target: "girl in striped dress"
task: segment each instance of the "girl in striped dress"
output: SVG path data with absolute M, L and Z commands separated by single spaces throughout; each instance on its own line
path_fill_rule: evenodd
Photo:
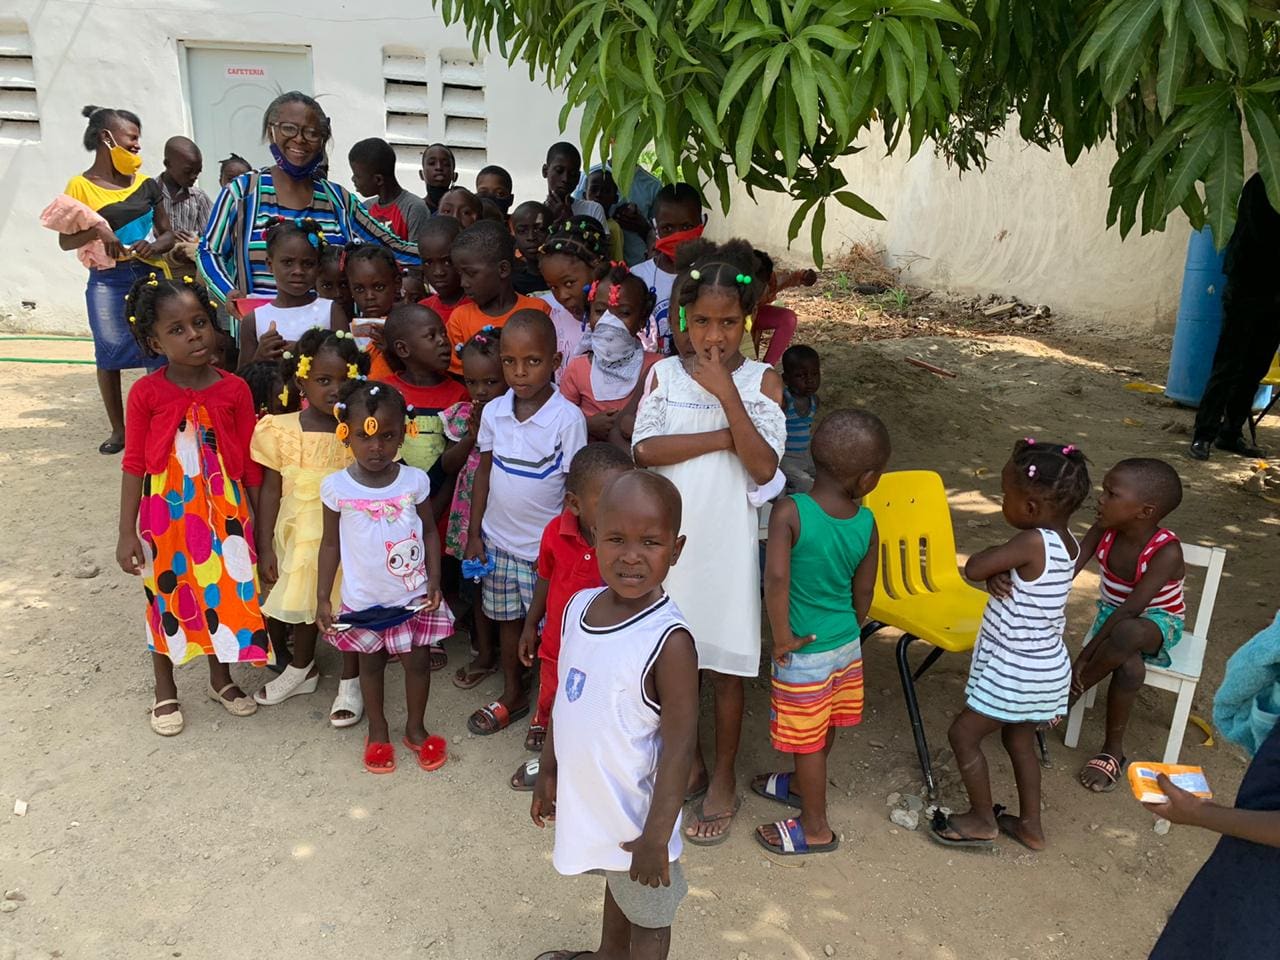
M 1072 668 L 1063 639 L 1065 608 L 1081 547 L 1067 528 L 1071 516 L 1089 494 L 1090 484 L 1085 457 L 1078 447 L 1019 440 L 1002 474 L 1003 516 L 1018 532 L 1008 543 L 981 551 L 966 563 L 965 577 L 987 583 L 990 594 L 973 652 L 964 708 L 951 725 L 948 736 L 971 803 L 968 812 L 951 816 L 935 814 L 931 835 L 943 845 L 988 847 L 1001 831 L 1036 851 L 1045 845 L 1040 818 L 1040 768 L 1035 748 L 1036 725 L 1056 720 L 1066 712 Z M 1012 761 L 1020 806 L 1016 817 L 993 805 L 987 764 L 980 744 L 998 729 Z

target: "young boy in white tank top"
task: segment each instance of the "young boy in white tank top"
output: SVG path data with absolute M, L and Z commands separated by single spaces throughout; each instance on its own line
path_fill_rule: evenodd
M 565 609 L 559 664 L 559 683 L 531 807 L 531 819 L 540 827 L 555 816 L 554 866 L 561 874 L 603 873 L 606 884 L 600 953 L 608 955 L 666 959 L 670 944 L 670 927 L 687 887 L 678 859 L 682 848 L 679 817 L 692 764 L 698 712 L 698 671 L 693 636 L 662 584 L 682 550 L 680 494 L 669 480 L 653 472 L 625 472 L 602 493 L 597 509 L 595 531 L 599 566 L 606 587 L 579 591 Z

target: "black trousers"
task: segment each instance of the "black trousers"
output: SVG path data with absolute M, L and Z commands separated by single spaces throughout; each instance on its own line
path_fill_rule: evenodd
M 1229 439 L 1240 437 L 1251 410 L 1252 400 L 1280 344 L 1280 306 L 1273 301 L 1238 297 L 1228 288 L 1224 294 L 1224 319 L 1209 379 L 1196 416 L 1193 439 L 1211 441 L 1218 437 Z

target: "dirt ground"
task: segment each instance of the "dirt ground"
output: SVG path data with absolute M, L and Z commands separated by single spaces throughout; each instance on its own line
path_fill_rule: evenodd
M 510 792 L 505 779 L 522 758 L 523 729 L 483 740 L 466 734 L 466 715 L 497 692 L 495 681 L 467 694 L 441 679 L 433 689 L 428 721 L 450 740 L 451 762 L 428 775 L 405 761 L 393 777 L 370 777 L 359 766 L 362 730 L 333 731 L 324 720 L 336 683 L 336 657 L 328 651 L 320 693 L 237 720 L 204 697 L 205 667 L 191 664 L 178 677 L 188 730 L 168 741 L 146 726 L 151 683 L 143 636 L 141 589 L 113 563 L 120 461 L 94 452 L 105 431 L 90 366 L 4 364 L 0 384 L 0 495 L 9 516 L 0 533 L 0 744 L 0 888 L 21 890 L 14 910 L 0 914 L 0 959 L 221 957 L 529 958 L 556 947 L 589 948 L 597 941 L 601 882 L 557 877 L 550 864 L 550 838 L 528 822 L 528 795 Z M 1003 839 L 992 854 L 946 850 L 888 821 L 887 795 L 920 792 L 916 758 L 892 658 L 892 630 L 866 649 L 866 722 L 839 740 L 831 760 L 831 818 L 844 838 L 838 853 L 796 860 L 771 858 L 752 841 L 751 828 L 783 811 L 747 792 L 747 776 L 780 763 L 767 744 L 767 681 L 751 682 L 740 767 L 744 805 L 728 843 L 684 855 L 691 893 L 675 927 L 672 957 L 726 960 L 837 957 L 1008 960 L 1145 957 L 1168 912 L 1214 843 L 1211 835 L 1180 827 L 1161 837 L 1127 791 L 1091 796 L 1073 780 L 1101 738 L 1099 713 L 1088 718 L 1080 750 L 1068 750 L 1054 734 L 1044 788 L 1049 849 L 1036 856 Z M 914 296 L 894 317 L 849 295 L 836 275 L 793 300 L 803 319 L 799 338 L 823 350 L 825 409 L 857 404 L 880 412 L 894 437 L 893 467 L 940 471 L 950 492 L 959 549 L 967 553 L 1008 536 L 998 512 L 1000 468 L 1015 439 L 1028 434 L 1082 445 L 1099 476 L 1118 458 L 1141 454 L 1166 457 L 1182 472 L 1188 495 L 1170 524 L 1186 540 L 1226 546 L 1228 558 L 1195 712 L 1206 717 L 1227 656 L 1274 615 L 1277 507 L 1240 489 L 1249 465 L 1224 455 L 1199 464 L 1183 457 L 1192 413 L 1123 386 L 1135 377 L 1162 382 L 1169 341 L 1043 320 L 991 323 L 965 306 Z M 968 658 L 946 656 L 918 685 L 932 748 L 943 750 L 948 719 L 960 705 Z M 1232 798 L 1245 764 L 1233 750 L 1188 728 L 1182 757 L 1203 765 L 1222 798 Z M 1129 757 L 1159 758 L 1173 706 L 1171 695 L 1146 690 L 1134 715 Z M 1084 575 L 1074 596 L 1067 638 L 1075 650 L 1089 619 L 1097 578 Z M 8 343 L 10 355 L 88 358 L 88 344 Z M 1010 764 L 995 743 L 989 750 L 997 796 L 1014 800 Z M 943 769 L 942 802 L 959 806 L 964 792 L 950 767 Z M 912 355 L 956 373 L 946 380 L 907 364 Z M 251 690 L 264 678 L 247 666 L 233 672 Z M 1273 419 L 1261 439 L 1280 448 Z M 1087 504 L 1076 524 L 1082 533 L 1093 514 Z M 388 703 L 398 703 L 398 678 L 391 678 Z M 12 814 L 18 798 L 30 804 L 25 817 Z M 453 646 L 450 670 L 467 651 Z

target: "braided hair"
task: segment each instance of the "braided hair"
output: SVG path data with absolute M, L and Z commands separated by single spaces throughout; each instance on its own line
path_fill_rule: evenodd
M 367 418 L 373 417 L 383 424 L 397 422 L 404 424 L 414 416 L 414 409 L 407 404 L 402 394 L 394 387 L 382 382 L 364 379 L 356 380 L 349 379 L 341 385 L 333 413 L 339 424 L 338 433 L 340 439 L 345 439 L 353 429 L 360 427 Z M 390 419 L 377 416 L 381 409 Z
M 256 414 L 260 416 L 274 412 L 283 413 L 296 412 L 298 397 L 295 391 L 290 391 L 287 395 L 289 401 L 281 404 L 280 399 L 284 392 L 281 388 L 283 383 L 280 368 L 280 363 L 264 360 L 251 362 L 238 370 L 238 375 L 249 386 Z
M 764 294 L 764 285 L 754 279 L 758 266 L 756 254 L 748 241 L 737 239 L 718 244 L 701 238 L 679 246 L 676 257 L 677 277 L 673 284 L 672 303 L 678 310 L 680 330 L 685 330 L 684 310 L 694 303 L 705 288 L 712 287 L 731 292 L 737 299 L 746 317 L 746 330 L 750 330 L 750 316 Z
M 492 325 L 486 325 L 469 339 L 465 342 L 456 346 L 455 351 L 460 358 L 464 358 L 467 354 L 472 353 L 481 355 L 491 359 L 496 359 L 500 356 L 499 351 L 501 330 Z
M 548 237 L 539 250 L 542 257 L 559 254 L 580 259 L 594 270 L 598 270 L 608 254 L 608 239 L 603 225 L 593 217 L 581 215 L 562 218 L 550 226 Z
M 269 255 L 278 244 L 291 237 L 303 236 L 313 248 L 319 250 L 326 246 L 326 240 L 321 225 L 314 219 L 309 217 L 287 218 L 282 216 L 277 218 L 277 222 L 268 228 L 264 234 L 267 251 Z
M 340 268 L 345 272 L 354 264 L 370 261 L 383 263 L 390 271 L 393 277 L 399 278 L 401 271 L 400 266 L 389 249 L 379 244 L 360 244 L 346 249 L 340 263 Z
M 222 332 L 217 323 L 217 313 L 204 286 L 191 275 L 184 275 L 177 279 L 157 276 L 154 272 L 147 277 L 136 281 L 124 299 L 130 330 L 146 357 L 159 356 L 149 342 L 155 335 L 158 308 L 160 304 L 172 298 L 188 294 L 195 297 L 207 315 L 215 330 Z
M 1037 441 L 1033 438 L 1026 438 L 1016 442 L 1010 460 L 1023 489 L 1035 492 L 1049 503 L 1069 514 L 1075 511 L 1090 493 L 1091 487 L 1086 456 L 1075 444 L 1064 445 Z
M 625 263 L 612 262 L 608 265 L 606 273 L 598 280 L 593 282 L 588 292 L 588 315 L 596 322 L 605 310 L 611 310 L 617 306 L 621 290 L 624 286 L 631 285 L 638 291 L 641 306 L 639 314 L 635 319 L 641 329 L 647 329 L 652 320 L 652 315 L 656 302 L 656 295 L 643 278 L 631 272 Z M 608 282 L 609 292 L 607 303 L 597 310 L 596 298 L 599 285 Z
M 359 349 L 353 335 L 344 329 L 335 331 L 320 327 L 313 327 L 300 336 L 292 351 L 286 351 L 279 364 L 279 374 L 284 386 L 279 398 L 287 408 L 296 398 L 295 380 L 307 377 L 311 362 L 319 353 L 327 351 L 334 352 L 348 365 L 348 382 L 366 377 L 369 371 L 370 357 Z
M 141 130 L 141 121 L 137 115 L 129 110 L 118 108 L 107 108 L 94 105 L 85 105 L 80 113 L 88 122 L 83 138 L 83 146 L 90 152 L 95 151 L 101 143 L 101 134 L 105 131 L 109 131 L 112 125 L 122 122 L 133 124 Z

